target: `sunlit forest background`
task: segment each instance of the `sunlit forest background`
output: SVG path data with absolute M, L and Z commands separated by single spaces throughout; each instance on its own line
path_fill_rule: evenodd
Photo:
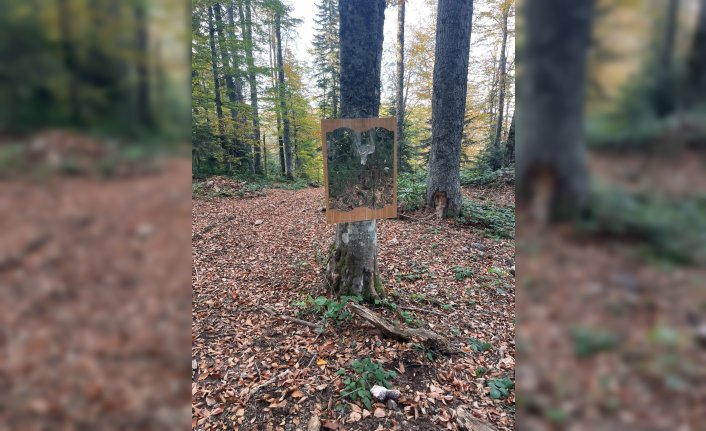
M 4 136 L 22 136 L 49 129 L 70 129 L 99 136 L 129 140 L 172 142 L 186 139 L 189 101 L 188 24 L 189 4 L 163 0 L 59 0 L 48 2 L 36 0 L 8 0 L 0 3 L 0 133 Z
M 196 177 L 214 174 L 278 179 L 287 177 L 319 184 L 323 179 L 319 119 L 338 117 L 338 49 L 338 1 L 320 0 L 316 2 L 312 41 L 301 39 L 310 31 L 302 19 L 302 6 L 289 1 L 269 0 L 222 1 L 194 0 L 192 27 L 192 116 L 193 170 Z M 515 63 L 514 48 L 514 5 L 506 0 L 480 0 L 474 2 L 473 25 L 462 163 L 463 170 L 480 169 L 487 174 L 504 167 L 505 144 L 513 116 Z M 431 0 L 406 1 L 406 18 L 402 39 L 398 29 L 398 2 L 388 1 L 382 67 L 382 103 L 380 116 L 402 118 L 399 171 L 411 175 L 425 173 L 431 136 L 431 104 L 435 41 L 436 2 Z M 402 40 L 404 46 L 404 69 L 401 90 L 399 85 L 396 52 Z M 291 141 L 291 149 L 287 150 L 284 140 Z M 286 167 L 291 158 L 291 173 Z

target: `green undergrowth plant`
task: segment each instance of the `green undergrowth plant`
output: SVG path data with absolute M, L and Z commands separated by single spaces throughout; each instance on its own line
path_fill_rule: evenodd
M 398 310 L 398 313 L 403 320 L 406 325 L 414 327 L 418 327 L 422 326 L 422 322 L 414 316 L 414 314 L 408 311 L 400 310 Z
M 332 299 L 322 296 L 314 298 L 309 294 L 304 301 L 295 301 L 291 304 L 300 308 L 299 316 L 311 315 L 318 316 L 331 321 L 337 326 L 343 322 L 351 319 L 352 315 L 345 305 L 349 302 L 361 303 L 363 298 L 354 296 L 342 296 L 340 300 Z
M 583 232 L 631 241 L 638 245 L 644 245 L 647 258 L 679 264 L 696 264 L 706 262 L 706 196 L 678 199 L 669 199 L 641 194 L 636 194 L 605 184 L 594 184 L 590 197 L 590 202 L 585 213 L 578 221 L 578 228 Z
M 453 270 L 455 279 L 460 281 L 473 276 L 473 269 L 469 267 L 457 266 L 455 266 L 451 269 Z
M 599 329 L 580 326 L 575 326 L 570 331 L 574 346 L 574 353 L 579 358 L 585 359 L 603 351 L 611 350 L 616 347 L 618 343 L 618 339 L 616 335 L 604 329 Z
M 492 349 L 492 345 L 490 343 L 484 342 L 472 337 L 469 337 L 467 341 L 470 346 L 472 351 L 477 352 L 484 352 L 489 350 Z
M 509 166 L 509 167 L 492 170 L 489 168 L 474 168 L 462 170 L 460 174 L 461 186 L 471 186 L 486 185 L 494 183 L 500 180 L 510 183 L 514 182 L 515 176 L 515 170 L 514 166 Z
M 425 207 L 426 201 L 426 175 L 414 174 L 400 174 L 398 178 L 397 190 L 398 194 L 398 203 L 400 207 L 407 211 L 415 211 Z
M 510 379 L 506 377 L 498 379 L 492 379 L 488 381 L 488 386 L 490 389 L 489 396 L 493 399 L 500 399 L 507 398 L 510 394 L 510 390 L 514 388 L 514 382 Z
M 461 213 L 457 220 L 463 225 L 475 226 L 484 229 L 489 236 L 499 238 L 513 238 L 515 234 L 515 211 L 514 207 L 508 206 L 498 206 L 490 204 L 481 203 L 464 198 Z
M 418 351 L 425 358 L 429 361 L 432 362 L 435 360 L 436 356 L 433 350 L 432 350 L 428 348 L 422 344 L 416 343 L 415 342 L 412 346 L 414 350 Z
M 347 398 L 354 402 L 361 401 L 368 410 L 372 410 L 372 396 L 369 390 L 375 385 L 379 385 L 387 388 L 391 388 L 390 380 L 397 378 L 397 373 L 391 370 L 387 370 L 380 364 L 371 360 L 369 356 L 361 359 L 356 359 L 352 361 L 350 371 L 342 368 L 336 372 L 342 379 L 345 386 L 340 394 L 342 397 Z

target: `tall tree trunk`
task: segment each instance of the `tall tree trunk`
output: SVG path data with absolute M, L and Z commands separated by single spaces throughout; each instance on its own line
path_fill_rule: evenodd
M 81 113 L 77 77 L 77 67 L 76 48 L 71 30 L 71 12 L 68 5 L 68 0 L 58 0 L 58 8 L 59 26 L 61 38 L 61 45 L 64 63 L 67 70 L 68 82 L 68 100 L 70 120 L 75 123 L 80 124 L 84 121 Z
M 266 178 L 268 174 L 268 172 L 267 153 L 266 142 L 266 135 L 264 132 L 262 135 L 262 152 L 264 164 L 264 174 Z
M 257 175 L 262 173 L 260 141 L 260 131 L 258 101 L 257 84 L 253 53 L 252 23 L 251 12 L 251 0 L 246 0 L 243 6 L 243 0 L 239 0 L 238 3 L 241 26 L 241 30 L 244 37 L 245 52 L 250 93 L 250 98 L 252 114 L 253 141 L 255 154 L 254 159 L 254 168 Z M 245 8 L 245 13 L 242 12 Z
M 706 0 L 701 0 L 696 31 L 693 41 L 692 48 L 689 57 L 687 68 L 688 77 L 687 88 L 687 104 L 690 106 L 706 101 Z
M 385 0 L 339 0 L 340 20 L 340 76 L 341 118 L 354 118 L 377 117 L 379 113 L 380 99 L 380 84 Z M 335 294 L 340 295 L 359 295 L 370 301 L 382 296 L 384 292 L 378 275 L 376 221 L 368 221 L 338 224 L 336 230 L 335 251 L 329 262 L 327 276 Z
M 281 11 L 277 10 L 275 14 L 275 31 L 276 51 L 278 67 L 277 69 L 278 75 L 278 90 L 280 109 L 282 118 L 283 132 L 282 131 L 285 157 L 285 174 L 287 178 L 293 179 L 292 164 L 292 154 L 290 138 L 290 123 L 287 113 L 285 95 L 285 80 L 283 59 L 282 50 L 281 27 Z
M 331 47 L 332 52 L 330 53 L 333 63 L 331 80 L 332 90 L 332 118 L 338 118 L 339 114 L 340 94 L 339 95 L 340 65 L 340 57 L 337 44 L 332 44 Z M 332 39 L 335 40 L 338 35 L 338 13 L 336 1 L 331 1 L 329 4 L 330 19 L 331 25 L 334 29 Z
M 439 0 L 437 14 L 435 61 L 433 76 L 432 109 L 432 137 L 426 195 L 427 208 L 434 209 L 438 217 L 454 217 L 459 214 L 462 202 L 460 183 L 460 157 L 467 89 L 468 66 L 471 32 L 472 0 Z
M 658 85 L 653 96 L 653 101 L 656 112 L 660 117 L 666 117 L 675 111 L 677 107 L 677 95 L 673 61 L 675 46 L 675 39 L 677 27 L 679 4 L 681 0 L 668 0 L 667 12 L 664 24 L 664 32 L 663 39 L 660 44 L 657 72 Z
M 274 108 L 276 117 L 277 131 L 277 137 L 279 156 L 281 175 L 285 176 L 286 172 L 286 168 L 284 148 L 282 133 L 281 114 L 279 105 L 275 99 L 274 104 Z M 275 92 L 277 92 L 277 72 L 279 68 L 275 51 L 275 37 L 274 26 L 271 22 L 270 27 L 270 66 L 272 83 L 272 87 Z M 273 22 L 274 20 L 274 14 L 273 16 Z
M 398 0 L 398 15 L 396 64 L 397 72 L 397 94 L 396 107 L 397 127 L 398 157 L 397 165 L 399 170 L 403 169 L 402 159 L 403 147 L 405 146 L 404 131 L 405 108 L 404 103 L 404 37 L 405 15 L 405 0 Z
M 503 166 L 506 167 L 512 165 L 515 161 L 515 114 L 513 113 L 512 119 L 510 125 L 507 138 L 503 161 Z
M 519 102 L 519 126 L 523 136 L 517 147 L 517 164 L 518 206 L 527 208 L 530 204 L 538 222 L 542 223 L 552 218 L 572 215 L 584 207 L 588 194 L 588 171 L 586 163 L 583 130 L 587 55 L 590 42 L 595 0 L 575 0 L 571 2 L 560 0 L 535 0 L 530 8 L 525 8 L 525 39 Z
M 238 105 L 239 101 L 237 96 L 234 76 L 234 69 L 238 65 L 232 64 L 234 53 L 231 53 L 226 43 L 220 3 L 215 3 L 213 7 L 214 13 L 216 31 L 218 38 L 218 45 L 220 49 L 221 59 L 223 67 L 227 93 L 230 104 L 230 111 L 234 133 L 230 144 L 228 144 L 227 152 L 229 169 L 232 169 L 232 158 L 238 159 L 239 168 L 242 163 L 245 156 L 242 144 L 237 136 L 238 118 Z
M 678 15 L 680 0 L 669 0 L 665 28 L 664 42 L 661 51 L 661 65 L 667 70 L 671 72 L 673 56 L 675 49 L 675 38 L 677 26 Z
M 136 25 L 136 48 L 138 56 L 137 67 L 137 103 L 136 110 L 139 123 L 145 127 L 149 127 L 153 126 L 153 121 L 150 100 L 150 94 L 149 57 L 149 39 L 148 24 L 146 6 L 144 2 L 138 1 L 134 3 L 134 14 Z
M 506 62 L 507 64 L 506 50 L 508 34 L 509 3 L 501 4 L 502 9 L 502 40 L 498 76 L 499 93 L 497 122 L 495 128 L 495 136 L 493 144 L 496 148 L 500 148 L 502 137 L 503 121 L 506 86 Z
M 213 9 L 210 5 L 208 8 L 208 19 L 209 39 L 214 87 L 214 99 L 216 107 L 216 111 L 218 120 L 218 127 L 220 144 L 225 149 L 227 149 L 225 130 L 223 122 L 223 114 L 220 90 L 220 80 L 218 68 L 216 47 L 215 40 L 215 30 L 213 20 Z
M 243 84 L 242 75 L 240 69 L 240 57 L 237 51 L 239 43 L 235 33 L 236 25 L 234 15 L 234 6 L 232 1 L 230 1 L 227 8 L 228 19 L 229 23 L 228 30 L 228 36 L 230 41 L 231 51 L 231 58 L 233 66 L 232 70 L 232 74 L 234 81 L 235 96 L 237 117 L 238 130 L 248 130 L 247 117 L 240 108 L 245 105 L 245 99 L 243 93 Z M 249 166 L 252 173 L 255 173 L 255 166 L 249 145 L 243 141 L 242 136 L 238 135 L 236 139 L 239 157 L 244 158 L 242 166 Z M 252 144 L 253 149 L 259 145 L 259 140 Z

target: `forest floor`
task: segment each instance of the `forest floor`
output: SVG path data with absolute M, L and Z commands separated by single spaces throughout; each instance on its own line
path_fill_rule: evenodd
M 317 416 L 325 429 L 352 430 L 425 430 L 458 429 L 453 416 L 455 407 L 466 404 L 474 416 L 503 430 L 514 429 L 515 389 L 491 399 L 489 384 L 514 381 L 515 336 L 514 239 L 498 239 L 481 228 L 462 226 L 454 221 L 438 222 L 424 213 L 414 213 L 405 218 L 378 221 L 378 263 L 389 301 L 407 310 L 375 307 L 375 311 L 391 320 L 430 329 L 449 338 L 460 351 L 448 356 L 411 342 L 407 343 L 388 339 L 371 326 L 353 317 L 336 324 L 330 321 L 322 334 L 309 327 L 265 313 L 262 307 L 271 307 L 278 316 L 298 317 L 318 324 L 322 318 L 314 312 L 316 298 L 327 295 L 323 270 L 335 230 L 321 210 L 323 189 L 249 191 L 235 183 L 225 197 L 222 192 L 228 180 L 215 178 L 208 185 L 200 184 L 194 188 L 217 187 L 219 192 L 202 194 L 193 201 L 192 422 L 193 429 L 305 430 L 312 416 Z M 398 374 L 389 384 L 403 393 L 398 406 L 356 404 L 341 396 L 344 385 L 339 369 L 354 377 L 352 362 L 367 358 Z M 467 188 L 466 197 L 484 204 L 514 205 L 513 186 L 503 185 Z
M 188 369 L 183 357 L 189 342 L 189 274 L 188 237 L 190 206 L 188 195 L 190 168 L 189 159 L 169 157 L 145 172 L 109 178 L 57 172 L 44 165 L 28 165 L 12 176 L 5 170 L 0 180 L 0 228 L 3 232 L 0 247 L 0 345 L 2 349 L 0 356 L 0 430 L 77 429 L 131 429 L 174 430 L 188 424 Z
M 520 285 L 517 306 L 521 320 L 517 334 L 521 358 L 518 363 L 517 376 L 523 402 L 520 408 L 524 424 L 531 430 L 562 429 L 596 429 L 704 430 L 706 414 L 706 272 L 703 263 L 682 264 L 672 262 L 669 257 L 656 253 L 647 236 L 585 234 L 571 225 L 551 231 L 532 230 L 523 228 L 518 242 Z M 672 155 L 631 153 L 596 153 L 591 156 L 590 164 L 593 175 L 606 185 L 609 193 L 621 188 L 641 196 L 639 203 L 659 199 L 659 211 L 646 206 L 647 213 L 632 221 L 675 230 L 667 239 L 667 246 L 678 245 L 681 233 L 689 239 L 703 237 L 702 223 L 706 218 L 706 195 L 703 186 L 706 158 L 702 152 L 685 150 Z M 665 212 L 688 211 L 700 225 L 677 226 L 681 219 L 677 217 L 662 220 Z M 625 214 L 612 214 L 615 225 Z M 620 208 L 631 211 L 631 204 Z

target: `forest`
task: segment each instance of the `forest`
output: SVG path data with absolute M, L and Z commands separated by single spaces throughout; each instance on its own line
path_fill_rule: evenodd
M 319 119 L 340 117 L 338 6 L 336 1 L 317 2 L 313 38 L 308 48 L 309 62 L 294 50 L 303 19 L 294 16 L 291 4 L 275 1 L 249 2 L 193 2 L 192 138 L 193 142 L 192 163 L 195 176 L 222 175 L 253 179 L 260 182 L 294 178 L 319 184 L 323 182 Z M 506 145 L 514 110 L 514 9 L 502 1 L 476 1 L 472 42 L 477 56 L 470 57 L 462 147 L 462 167 L 469 179 L 495 172 L 512 164 L 514 147 Z M 405 23 L 404 5 L 389 4 L 386 9 L 397 14 L 395 39 L 385 39 L 383 56 L 381 117 L 392 116 L 399 120 L 399 171 L 412 176 L 426 174 L 431 135 L 431 97 L 436 5 L 419 1 L 412 6 L 421 10 L 413 16 L 417 21 Z
M 192 12 L 192 152 L 193 192 L 192 428 L 347 430 L 514 429 L 514 253 L 515 5 L 510 0 L 443 0 L 439 1 L 321 0 L 308 10 L 298 3 L 275 0 L 194 0 Z M 321 119 L 395 118 L 397 130 L 334 128 L 323 137 Z M 382 210 L 399 208 L 397 218 L 328 224 L 329 214 L 355 213 L 354 209 Z M 322 137 L 325 141 L 328 182 L 324 184 Z
M 168 2 L 158 0 L 92 1 L 88 8 L 83 0 L 58 0 L 53 2 L 9 0 L 0 4 L 0 27 L 2 32 L 0 82 L 0 131 L 3 135 L 20 136 L 48 129 L 71 129 L 110 138 L 129 139 L 163 137 L 162 141 L 183 140 L 188 133 L 183 125 L 187 121 L 188 97 L 188 65 L 182 42 L 189 38 L 184 26 L 172 25 L 187 20 L 188 8 L 168 7 Z

